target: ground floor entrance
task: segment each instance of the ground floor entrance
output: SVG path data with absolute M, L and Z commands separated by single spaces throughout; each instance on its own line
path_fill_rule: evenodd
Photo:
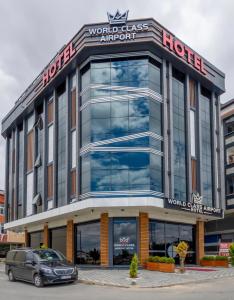
M 46 223 L 41 231 L 27 233 L 27 245 L 35 248 L 44 245 L 58 250 L 64 254 L 69 260 L 74 262 L 79 265 L 116 266 L 122 266 L 129 265 L 134 254 L 137 254 L 141 265 L 145 262 L 149 256 L 160 256 L 173 257 L 179 264 L 179 260 L 175 252 L 174 247 L 181 241 L 185 241 L 189 246 L 189 251 L 186 260 L 186 264 L 192 264 L 199 263 L 200 258 L 204 255 L 204 223 L 201 221 L 191 224 L 178 222 L 173 222 L 150 218 L 148 213 L 141 212 L 137 217 L 113 217 L 108 215 L 108 213 L 102 213 L 99 218 L 86 222 L 77 222 L 74 220 L 66 220 L 67 225 L 54 228 L 50 228 L 50 224 Z

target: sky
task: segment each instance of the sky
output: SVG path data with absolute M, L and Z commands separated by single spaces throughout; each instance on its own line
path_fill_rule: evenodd
M 234 1 L 230 0 L 215 1 L 207 0 L 149 0 L 145 1 L 141 0 L 115 1 L 109 0 L 21 0 L 0 0 L 0 122 L 13 106 L 15 102 L 28 86 L 32 82 L 64 44 L 68 42 L 79 30 L 85 24 L 107 21 L 107 11 L 113 13 L 118 9 L 122 12 L 129 10 L 129 19 L 144 18 L 152 17 L 226 74 L 226 93 L 220 97 L 222 104 L 234 97 L 234 40 L 233 36 L 234 26 Z M 0 189 L 4 189 L 5 159 L 5 140 L 0 136 Z

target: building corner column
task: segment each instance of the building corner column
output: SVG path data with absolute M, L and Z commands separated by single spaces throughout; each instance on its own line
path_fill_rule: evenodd
M 74 221 L 72 220 L 68 220 L 67 223 L 66 240 L 66 257 L 68 261 L 73 262 L 74 262 Z
M 197 221 L 196 226 L 196 262 L 199 266 L 200 262 L 200 261 L 204 255 L 204 221 Z
M 141 265 L 144 265 L 145 261 L 148 259 L 149 255 L 149 218 L 148 213 L 140 212 L 139 215 L 139 261 Z
M 44 224 L 43 237 L 43 245 L 48 248 L 49 246 L 49 232 L 48 223 L 46 223 Z
M 100 252 L 101 266 L 107 267 L 108 265 L 109 267 L 109 218 L 108 213 L 103 213 L 101 214 L 100 223 Z
M 29 247 L 29 234 L 27 229 L 25 227 L 24 231 L 24 235 L 25 243 L 24 241 L 25 247 Z

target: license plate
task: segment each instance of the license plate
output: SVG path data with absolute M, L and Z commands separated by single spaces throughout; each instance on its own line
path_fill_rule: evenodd
M 65 276 L 61 276 L 61 279 L 71 279 L 71 276 L 67 275 Z

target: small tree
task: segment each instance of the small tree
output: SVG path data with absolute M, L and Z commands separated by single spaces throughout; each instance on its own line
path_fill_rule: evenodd
M 187 243 L 183 241 L 181 241 L 175 248 L 176 253 L 179 255 L 180 261 L 180 272 L 183 273 L 185 272 L 184 262 L 187 255 L 188 249 L 189 247 Z
M 131 261 L 129 274 L 130 278 L 137 278 L 138 272 L 138 258 L 136 254 L 135 253 Z
M 231 258 L 231 263 L 233 267 L 234 265 L 234 243 L 231 243 L 229 247 L 229 254 Z

